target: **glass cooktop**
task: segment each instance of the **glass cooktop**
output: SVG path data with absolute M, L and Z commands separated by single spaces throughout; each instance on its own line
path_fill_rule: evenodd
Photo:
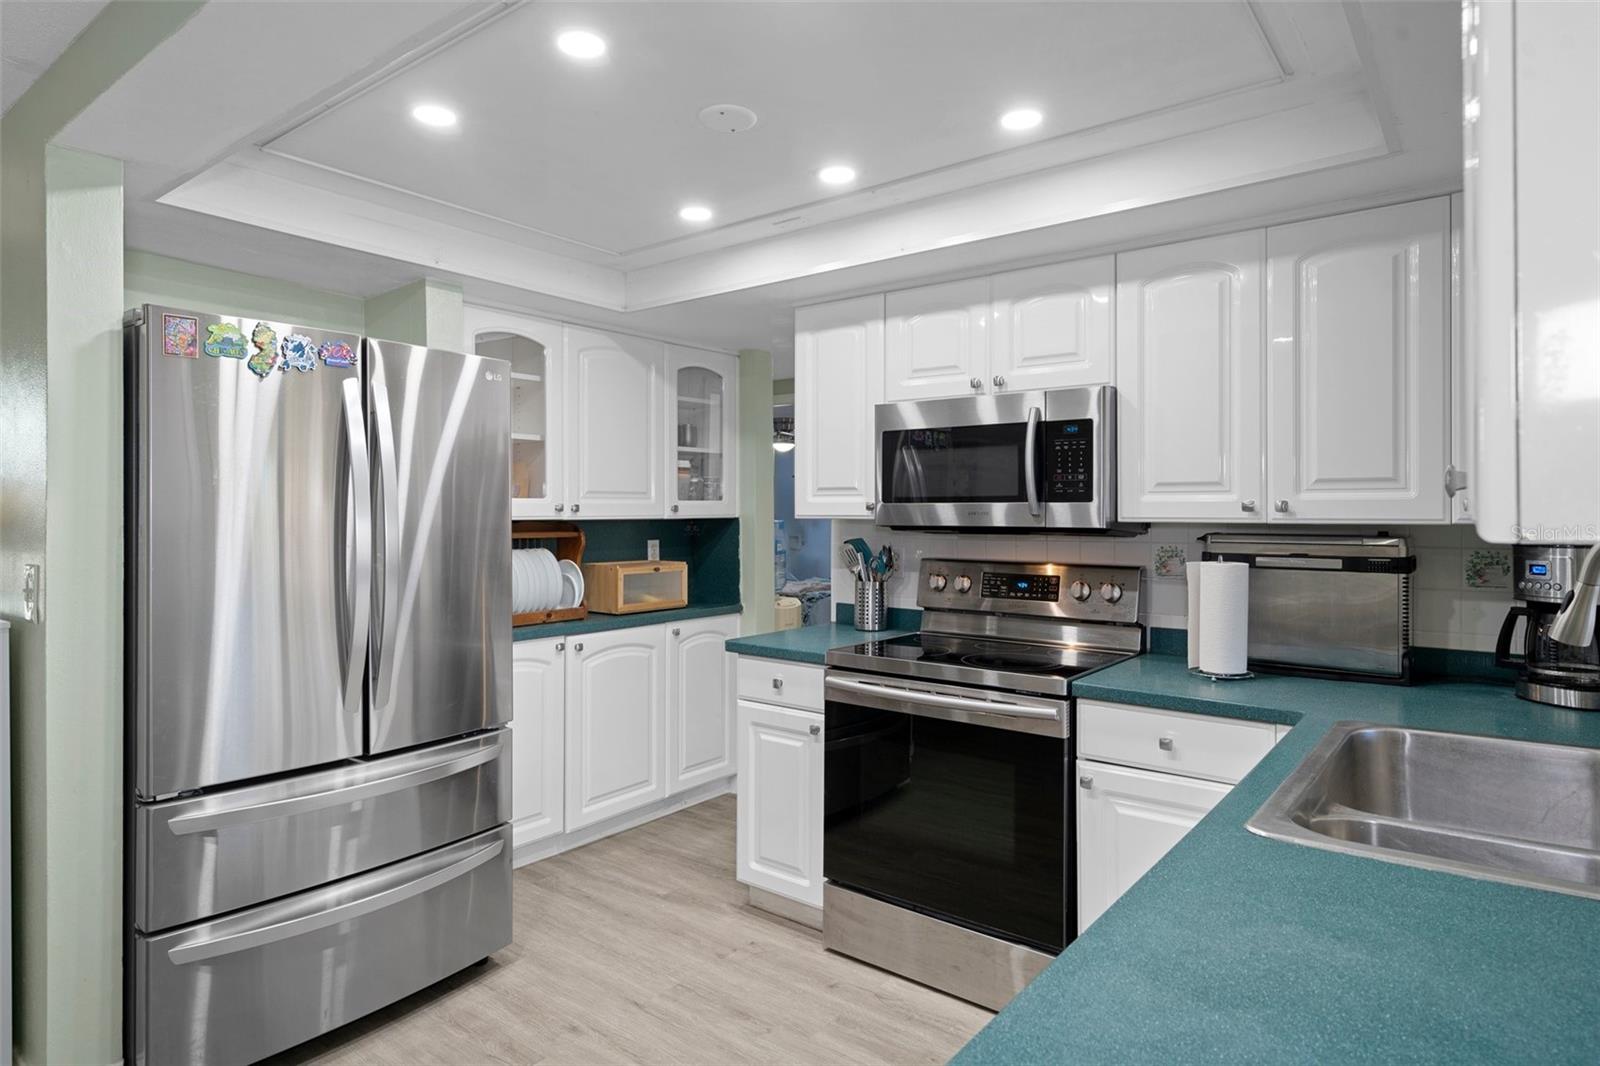
M 1067 695 L 1070 678 L 1127 657 L 1128 653 L 1080 646 L 1042 644 L 935 633 L 920 633 L 877 641 L 869 641 L 829 651 L 827 664 L 867 671 L 966 683 L 1025 692 Z

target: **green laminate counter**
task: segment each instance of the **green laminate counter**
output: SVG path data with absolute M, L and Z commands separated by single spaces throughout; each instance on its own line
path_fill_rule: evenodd
M 1074 681 L 1075 696 L 1295 726 L 1274 750 L 1183 839 L 956 1056 L 958 1064 L 1209 1062 L 1555 1063 L 1600 1061 L 1600 901 L 1418 869 L 1266 839 L 1247 832 L 1245 823 L 1335 721 L 1356 720 L 1600 747 L 1600 717 L 1518 701 L 1507 686 L 1445 681 L 1405 687 L 1274 677 L 1218 684 L 1192 676 L 1175 655 L 1145 655 Z
M 518 627 L 513 628 L 513 641 L 520 641 L 656 625 L 701 618 L 741 613 L 741 604 L 723 604 L 695 605 L 678 609 L 637 613 L 628 615 L 610 615 L 591 612 L 587 617 L 579 620 Z
M 756 635 L 741 636 L 726 642 L 726 649 L 737 654 L 822 665 L 829 650 L 870 640 L 883 640 L 917 631 L 915 623 L 905 629 L 888 629 L 867 633 L 855 629 L 852 624 L 836 623 L 809 626 Z

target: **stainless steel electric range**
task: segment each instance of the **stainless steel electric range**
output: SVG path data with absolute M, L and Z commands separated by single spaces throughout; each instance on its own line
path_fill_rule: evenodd
M 826 947 L 998 1010 L 1074 938 L 1076 927 L 1070 682 L 1077 675 L 1142 652 L 1145 629 L 1137 622 L 1141 571 L 1132 567 L 924 560 L 919 577 L 920 633 L 832 650 L 826 658 L 824 937 Z

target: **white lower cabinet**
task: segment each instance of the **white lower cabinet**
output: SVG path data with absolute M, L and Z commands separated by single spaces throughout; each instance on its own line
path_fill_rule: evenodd
M 737 769 L 734 727 L 734 658 L 724 650 L 724 642 L 738 634 L 738 615 L 725 616 L 520 642 L 513 645 L 513 828 L 516 847 L 559 837 L 643 810 L 670 797 L 731 778 Z M 604 825 L 574 842 L 606 832 Z
M 566 655 L 564 637 L 540 639 L 513 644 L 512 803 L 515 847 L 560 834 L 564 829 L 564 760 Z
M 734 773 L 737 765 L 734 725 L 736 657 L 725 650 L 726 641 L 739 635 L 738 616 L 725 616 L 679 623 L 668 627 L 667 756 L 667 789 L 669 795 Z
M 1078 908 L 1079 932 L 1086 928 L 1172 848 L 1232 787 L 1219 783 L 1080 760 L 1077 764 Z
M 740 698 L 737 707 L 739 746 L 736 847 L 737 878 L 744 883 L 819 909 L 822 904 L 823 755 L 823 715 L 820 710 L 797 710 Z
M 1269 724 L 1080 699 L 1076 706 L 1078 760 L 1076 764 L 1078 929 L 1080 934 L 1166 854 L 1197 823 L 1265 756 L 1288 729 Z

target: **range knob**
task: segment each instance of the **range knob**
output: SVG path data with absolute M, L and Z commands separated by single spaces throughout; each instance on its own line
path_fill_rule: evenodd
M 1074 601 L 1081 602 L 1088 600 L 1092 593 L 1091 586 L 1086 582 L 1080 579 L 1072 582 L 1069 587 L 1069 594 Z
M 1108 603 L 1116 603 L 1121 599 L 1123 591 L 1122 585 L 1110 582 L 1105 582 L 1101 584 L 1099 591 L 1101 598 Z
M 945 589 L 947 584 L 947 579 L 945 575 L 937 573 L 929 575 L 928 582 L 928 587 L 934 591 L 941 591 Z
M 955 587 L 957 592 L 964 593 L 970 591 L 972 584 L 971 578 L 966 575 L 958 575 L 955 580 Z

